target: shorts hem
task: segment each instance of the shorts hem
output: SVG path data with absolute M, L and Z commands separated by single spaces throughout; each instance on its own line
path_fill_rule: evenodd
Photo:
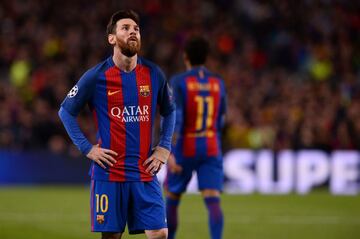
M 171 193 L 178 194 L 182 194 L 186 192 L 186 190 L 169 190 L 169 188 L 167 188 L 167 191 Z
M 199 187 L 198 191 L 199 190 L 200 191 L 209 189 L 210 190 L 217 190 L 221 192 L 222 192 L 223 189 L 222 188 L 212 187 Z
M 155 226 L 150 228 L 142 229 L 129 230 L 129 234 L 138 234 L 145 233 L 145 230 L 157 230 L 167 228 L 167 225 L 163 225 L 159 226 Z

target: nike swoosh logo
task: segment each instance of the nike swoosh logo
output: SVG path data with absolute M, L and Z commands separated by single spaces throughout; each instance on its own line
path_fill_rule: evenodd
M 110 91 L 109 89 L 108 94 L 110 96 L 120 92 L 120 90 L 114 91 Z

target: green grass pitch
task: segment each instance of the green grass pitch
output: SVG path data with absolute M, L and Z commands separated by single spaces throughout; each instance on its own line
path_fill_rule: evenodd
M 222 203 L 225 219 L 224 239 L 231 239 L 356 239 L 360 238 L 360 196 L 351 197 L 347 196 L 333 196 L 321 191 L 312 193 L 306 196 L 292 195 L 283 196 L 245 195 L 222 195 Z M 45 238 L 60 239 L 67 239 L 100 238 L 99 234 L 90 232 L 89 213 L 89 188 L 81 186 L 66 187 L 62 186 L 46 187 L 0 187 L 0 239 L 41 239 Z M 206 212 L 201 197 L 197 195 L 185 195 L 180 206 L 180 220 L 177 239 L 198 239 L 209 238 Z M 145 238 L 144 235 L 129 236 L 126 232 L 123 238 Z

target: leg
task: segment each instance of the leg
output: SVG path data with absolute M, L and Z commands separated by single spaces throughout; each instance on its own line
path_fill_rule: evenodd
M 92 180 L 91 189 L 91 224 L 93 232 L 102 232 L 102 238 L 107 239 L 120 239 L 122 234 L 125 228 L 127 218 L 128 200 L 128 185 L 122 183 L 103 181 L 96 181 Z
M 122 235 L 122 233 L 117 233 L 107 232 L 103 232 L 102 235 L 102 239 L 121 239 Z
M 202 192 L 201 193 L 203 198 L 212 197 L 218 197 L 219 199 L 220 195 L 220 192 L 218 190 L 214 189 L 204 189 L 200 191 Z
M 168 239 L 174 239 L 175 237 L 176 232 L 178 223 L 178 206 L 180 201 L 181 195 L 182 194 L 177 194 L 170 192 L 167 191 L 166 194 L 167 195 L 166 200 L 166 212 L 167 216 L 168 234 Z
M 208 222 L 210 233 L 212 239 L 221 239 L 222 235 L 224 220 L 223 214 L 220 205 L 220 193 L 222 189 L 223 182 L 223 178 L 222 157 L 207 157 L 200 166 L 198 170 L 198 175 L 199 187 L 205 202 L 208 212 Z
M 167 238 L 167 228 L 166 217 L 165 204 L 161 190 L 160 184 L 156 178 L 154 178 L 153 181 L 147 182 L 131 182 L 132 206 L 129 210 L 128 224 L 129 234 L 136 234 L 145 232 L 147 238 L 151 238 L 158 239 Z
M 177 155 L 176 159 L 181 161 L 181 163 L 177 162 L 182 167 L 182 171 L 177 173 L 172 173 L 169 169 L 167 172 L 167 178 L 165 183 L 166 199 L 166 210 L 167 218 L 168 234 L 168 239 L 174 239 L 176 233 L 178 222 L 178 207 L 182 193 L 186 191 L 187 186 L 192 177 L 192 173 L 196 165 L 197 161 L 193 158 L 183 158 L 182 155 Z
M 163 229 L 153 230 L 145 230 L 145 232 L 147 239 L 167 239 L 168 233 L 168 229 L 166 228 L 161 228 Z
M 218 190 L 210 189 L 206 189 L 202 190 L 202 195 L 208 211 L 208 214 L 209 220 L 208 220 L 211 237 L 213 239 L 220 239 L 222 238 L 222 234 L 224 221 L 223 215 L 220 204 L 220 193 Z

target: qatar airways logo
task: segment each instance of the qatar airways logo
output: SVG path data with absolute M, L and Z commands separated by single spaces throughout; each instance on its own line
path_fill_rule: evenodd
M 117 118 L 122 122 L 144 122 L 149 121 L 149 107 L 148 105 L 145 105 L 141 106 L 135 106 L 115 107 L 111 108 L 111 115 L 116 118 Z

